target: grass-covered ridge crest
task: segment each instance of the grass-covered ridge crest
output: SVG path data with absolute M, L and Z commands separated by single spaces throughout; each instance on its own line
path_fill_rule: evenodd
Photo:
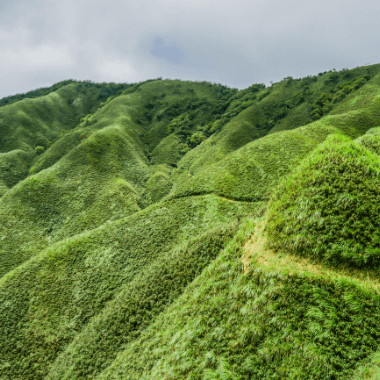
M 269 206 L 267 229 L 272 247 L 280 248 L 299 254 L 335 264 L 343 263 L 360 267 L 380 265 L 380 234 L 379 230 L 380 196 L 380 162 L 378 156 L 355 141 L 341 135 L 332 135 L 301 163 L 297 169 L 284 179 L 275 191 Z
M 240 91 L 218 84 L 158 78 L 133 84 L 105 84 L 71 81 L 0 100 L 0 380 L 144 379 L 197 380 L 303 379 L 345 380 L 376 366 L 380 339 L 380 162 L 380 64 L 347 70 L 334 70 L 298 79 L 289 77 L 268 87 L 258 83 Z

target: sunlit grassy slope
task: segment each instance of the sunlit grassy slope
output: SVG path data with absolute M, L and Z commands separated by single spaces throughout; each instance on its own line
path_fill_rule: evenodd
M 0 379 L 346 379 L 352 376 L 375 376 L 380 339 L 379 254 L 378 223 L 380 127 L 380 65 L 340 71 L 332 71 L 301 79 L 286 78 L 268 88 L 258 84 L 241 91 L 210 83 L 160 79 L 121 85 L 71 81 L 0 100 Z

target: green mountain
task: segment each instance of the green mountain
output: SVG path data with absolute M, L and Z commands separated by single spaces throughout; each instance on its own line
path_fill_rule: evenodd
M 289 77 L 268 87 L 258 83 L 240 91 L 214 83 L 156 79 L 134 84 L 97 83 L 68 80 L 54 86 L 0 99 L 0 379 L 66 379 L 201 379 L 380 379 L 380 64 L 348 70 L 330 71 L 300 79 Z

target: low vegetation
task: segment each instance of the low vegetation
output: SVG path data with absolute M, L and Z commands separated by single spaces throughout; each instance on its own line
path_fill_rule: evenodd
M 267 230 L 271 238 L 271 246 L 331 263 L 335 265 L 343 263 L 359 267 L 374 267 L 380 264 L 379 206 L 380 196 L 380 161 L 378 156 L 350 139 L 339 135 L 331 135 L 289 176 L 278 186 L 269 205 Z
M 187 288 L 182 296 L 143 333 L 139 339 L 127 346 L 110 367 L 103 372 L 99 379 L 183 379 L 348 379 L 358 363 L 376 350 L 380 332 L 378 325 L 380 317 L 379 309 L 380 299 L 377 290 L 352 281 L 346 276 L 328 276 L 323 273 L 316 274 L 282 267 L 280 260 L 272 267 L 255 258 L 262 252 L 255 244 L 246 246 L 247 239 L 255 232 L 258 221 L 248 220 L 216 260 Z M 252 252 L 250 269 L 243 274 L 241 259 L 248 249 Z
M 351 379 L 376 379 L 379 374 L 380 308 L 380 238 L 379 231 L 380 178 L 380 65 L 333 71 L 298 79 L 288 77 L 268 87 L 257 83 L 241 91 L 214 83 L 156 79 L 129 84 L 64 81 L 54 86 L 0 99 L 0 379 L 105 379 Z

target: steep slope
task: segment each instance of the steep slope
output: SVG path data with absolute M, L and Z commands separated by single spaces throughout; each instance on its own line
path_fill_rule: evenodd
M 137 204 L 139 196 L 135 187 L 141 187 L 148 175 L 147 162 L 141 142 L 137 145 L 133 123 L 128 131 L 118 119 L 114 124 L 88 135 L 83 142 L 77 139 L 78 146 L 71 150 L 53 166 L 27 178 L 7 192 L 1 199 L 0 205 L 2 245 L 1 250 L 1 274 L 14 267 L 46 245 L 84 230 L 94 228 L 107 221 L 127 215 L 140 209 Z
M 366 233 L 373 221 L 377 222 L 376 197 L 380 195 L 378 176 L 380 158 L 347 137 L 332 135 L 308 157 L 278 186 L 269 205 L 265 220 L 248 220 L 222 254 L 187 288 L 182 296 L 117 357 L 113 364 L 100 375 L 98 379 L 150 379 L 162 378 L 223 379 L 345 379 L 375 372 L 378 364 L 377 354 L 371 356 L 379 348 L 380 328 L 380 279 L 378 262 L 367 259 L 368 245 L 377 241 Z M 352 231 L 343 237 L 346 246 L 355 249 L 347 254 L 332 256 L 334 265 L 330 265 L 331 259 L 315 254 L 326 235 L 339 240 L 349 226 Z M 314 242 L 309 250 L 293 232 L 301 228 L 307 230 L 304 235 Z M 309 222 L 308 215 L 315 216 L 325 219 L 322 224 L 315 218 Z M 349 195 L 356 200 L 348 203 L 341 200 Z M 369 360 L 373 361 L 360 368 L 359 363 Z M 351 223 L 349 214 L 355 216 L 355 223 Z M 322 252 L 326 255 L 330 252 L 327 246 Z M 302 194 L 309 196 L 302 200 Z
M 250 271 L 243 274 L 240 258 L 246 252 L 243 248 L 248 238 L 255 231 L 253 222 L 246 224 L 226 250 L 189 286 L 181 297 L 145 331 L 139 339 L 128 346 L 117 358 L 111 366 L 102 373 L 99 379 L 184 379 L 188 378 L 197 379 L 347 379 L 360 360 L 371 354 L 378 344 L 379 334 L 379 313 L 380 299 L 377 291 L 363 285 L 360 280 L 353 282 L 349 276 L 327 273 L 323 270 L 319 273 L 311 273 L 310 263 L 299 270 L 293 265 L 284 269 L 278 255 L 272 255 L 276 258 L 269 267 L 267 260 L 252 258 Z M 261 253 L 257 246 L 252 246 L 253 253 Z
M 67 131 L 75 127 L 84 116 L 91 113 L 109 96 L 117 94 L 129 86 L 109 84 L 101 86 L 88 82 L 65 81 L 49 88 L 36 90 L 29 93 L 1 99 L 0 120 L 0 197 L 10 188 L 28 175 L 28 171 L 38 155 L 42 154 L 54 141 Z
M 214 138 L 211 137 L 187 155 L 178 164 L 178 169 L 175 174 L 176 182 L 169 197 L 174 198 L 194 194 L 214 193 L 235 199 L 254 200 L 262 199 L 267 190 L 276 184 L 277 179 L 288 171 L 291 166 L 296 164 L 321 142 L 331 133 L 340 132 L 352 137 L 357 137 L 365 133 L 368 129 L 378 126 L 380 122 L 379 114 L 380 106 L 378 95 L 380 87 L 380 76 L 376 75 L 358 90 L 348 95 L 332 110 L 336 114 L 326 116 L 319 120 L 312 123 L 307 126 L 288 131 L 282 131 L 281 134 L 274 133 L 249 143 L 245 141 L 243 148 L 228 152 L 224 151 L 220 160 L 210 164 L 211 159 L 203 158 L 201 148 L 207 150 L 207 144 L 214 144 L 220 149 L 215 139 L 222 134 L 222 132 Z M 205 162 L 204 167 L 197 164 L 191 166 L 187 157 L 190 153 L 192 158 L 198 153 Z M 245 111 L 234 119 L 238 120 Z M 249 128 L 246 137 L 250 134 Z M 240 122 L 239 128 L 244 124 Z M 231 125 L 234 121 L 224 127 Z
M 50 92 L 46 95 L 33 98 L 26 97 L 18 101 L 0 107 L 0 151 L 4 153 L 15 149 L 34 150 L 36 146 L 41 146 L 45 148 L 53 141 L 57 138 L 62 131 L 68 130 L 76 126 L 81 118 L 88 114 L 93 112 L 100 104 L 102 100 L 107 98 L 99 88 L 88 83 L 75 82 L 59 87 L 56 91 Z M 111 85 L 112 93 L 118 93 L 126 86 Z
M 276 190 L 269 205 L 267 231 L 271 238 L 272 248 L 281 248 L 290 252 L 337 264 L 342 263 L 360 267 L 374 267 L 380 264 L 379 208 L 380 194 L 380 164 L 379 157 L 358 144 L 338 135 L 332 135 L 307 158 Z
M 100 84 L 72 82 L 41 91 L 45 94 L 18 97 L 0 108 L 0 114 L 6 121 L 0 143 L 0 378 L 9 379 L 226 379 L 272 378 L 346 379 L 362 366 L 376 366 L 376 353 L 380 336 L 377 255 L 377 183 L 380 112 L 380 65 L 340 71 L 332 71 L 298 80 L 288 78 L 267 88 L 258 84 L 241 91 L 205 82 L 188 82 L 157 79 L 130 85 Z M 333 212 L 324 230 L 316 222 L 300 223 L 300 217 L 312 220 L 316 210 Z M 292 250 L 300 231 L 313 241 Z M 346 195 L 344 181 L 358 193 Z M 345 224 L 355 216 L 354 230 Z M 332 239 L 328 247 L 322 237 L 329 234 Z M 315 195 L 306 205 L 299 200 Z M 317 254 L 310 254 L 310 247 L 317 248 Z M 335 252 L 337 246 L 349 248 Z
M 45 374 L 49 365 L 62 350 L 77 336 L 75 342 L 63 354 L 63 362 L 77 376 L 98 370 L 117 353 L 119 346 L 136 337 L 139 330 L 143 328 L 178 295 L 181 291 L 218 253 L 236 229 L 236 219 L 253 212 L 252 205 L 222 200 L 212 195 L 175 201 L 160 205 L 154 205 L 125 219 L 110 223 L 86 233 L 62 241 L 50 247 L 3 277 L 0 284 L 0 296 L 2 308 L 0 313 L 1 329 L 0 357 L 2 363 L 8 363 L 3 375 L 14 379 L 40 377 Z M 80 363 L 72 352 L 82 351 Z M 61 365 L 59 372 L 65 372 L 66 366 Z M 95 360 L 98 364 L 92 367 Z M 12 298 L 12 304 L 7 303 Z
M 2 241 L 0 248 L 0 275 L 14 268 L 47 246 L 66 237 L 97 227 L 106 222 L 127 216 L 147 206 L 152 200 L 157 201 L 170 190 L 170 180 L 165 181 L 168 171 L 166 167 L 149 166 L 150 150 L 158 144 L 159 139 L 168 136 L 167 126 L 171 116 L 167 115 L 167 110 L 187 102 L 191 104 L 199 98 L 209 97 L 209 102 L 215 101 L 219 96 L 214 89 L 206 84 L 195 84 L 189 83 L 179 90 L 179 81 L 152 81 L 135 87 L 105 104 L 93 115 L 88 115 L 74 128 L 69 130 L 41 155 L 34 162 L 31 170 L 33 174 L 5 193 L 0 201 L 0 234 Z M 150 121 L 152 116 L 159 109 L 164 115 L 158 123 Z M 164 106 L 148 108 L 149 116 L 145 106 L 153 101 Z M 27 99 L 3 108 L 9 108 L 29 102 L 36 101 Z M 59 96 L 54 93 L 47 96 Z M 69 123 L 63 119 L 61 123 Z M 31 151 L 25 148 L 25 152 Z

